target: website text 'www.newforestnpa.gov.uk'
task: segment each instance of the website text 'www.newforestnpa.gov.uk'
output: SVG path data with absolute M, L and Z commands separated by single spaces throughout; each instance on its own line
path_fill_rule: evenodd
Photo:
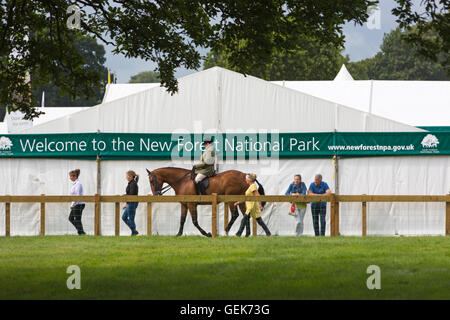
M 391 151 L 395 152 L 400 151 L 412 151 L 414 150 L 414 146 L 413 144 L 407 145 L 393 146 L 379 145 L 367 145 L 361 144 L 359 145 L 344 145 L 346 146 L 340 145 L 328 146 L 328 150 L 331 151 L 358 151 L 362 150 L 367 151 Z

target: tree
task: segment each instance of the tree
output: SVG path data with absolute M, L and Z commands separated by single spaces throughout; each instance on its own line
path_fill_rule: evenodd
M 115 47 L 114 53 L 123 54 L 128 58 L 139 58 L 155 62 L 163 85 L 172 93 L 176 92 L 177 84 L 174 74 L 176 68 L 198 69 L 201 65 L 200 49 L 205 48 L 225 52 L 232 67 L 242 73 L 247 73 L 258 66 L 271 63 L 275 50 L 291 50 L 295 39 L 302 35 L 338 47 L 343 44 L 343 24 L 350 21 L 361 25 L 368 17 L 367 8 L 378 2 L 367 0 L 340 1 L 332 0 L 314 0 L 216 1 L 166 0 L 141 1 L 107 0 L 76 0 L 79 10 L 68 0 L 17 0 L 0 2 L 0 105 L 9 105 L 14 109 L 24 111 L 28 117 L 37 116 L 36 111 L 32 108 L 35 102 L 28 98 L 30 89 L 24 80 L 28 71 L 33 76 L 37 85 L 53 82 L 62 92 L 74 96 L 95 96 L 95 88 L 102 79 L 98 71 L 83 68 L 86 64 L 85 57 L 74 47 L 74 40 L 86 35 L 94 35 L 105 43 Z
M 143 71 L 145 72 L 141 72 L 131 77 L 129 83 L 155 83 L 160 82 L 160 77 L 158 73 L 157 72 L 149 71 Z
M 6 112 L 6 108 L 4 107 L 0 107 L 0 122 L 3 122 L 4 120 L 4 119 Z
M 415 5 L 411 0 L 396 0 L 398 6 L 391 11 L 397 17 L 397 21 L 401 29 L 406 32 L 402 33 L 402 39 L 408 43 L 415 51 L 415 55 L 426 57 L 435 62 L 439 62 L 446 72 L 450 74 L 450 0 L 422 0 L 418 6 L 418 10 L 414 11 Z
M 385 34 L 380 50 L 374 57 L 357 62 L 348 64 L 349 72 L 357 79 L 361 80 L 366 79 L 389 80 L 449 80 L 449 76 L 444 69 L 439 63 L 435 62 L 424 56 L 417 56 L 417 51 L 404 41 L 403 33 L 400 28 L 396 28 L 388 34 Z
M 373 56 L 372 58 L 368 58 L 355 62 L 347 62 L 346 66 L 349 72 L 355 80 L 365 80 L 376 79 L 378 78 L 369 77 L 369 73 L 372 75 L 369 71 L 369 69 L 372 70 L 373 63 L 371 62 L 375 59 Z
M 85 64 L 83 67 L 89 70 L 93 70 L 101 74 L 101 78 L 94 90 L 94 94 L 91 98 L 81 97 L 76 97 L 74 98 L 64 93 L 56 86 L 52 83 L 42 85 L 38 88 L 35 84 L 34 78 L 31 79 L 32 94 L 38 104 L 38 106 L 43 92 L 45 92 L 45 105 L 50 107 L 55 106 L 89 106 L 101 103 L 104 94 L 104 90 L 107 83 L 108 71 L 104 64 L 106 62 L 104 45 L 98 44 L 94 38 L 88 37 L 83 37 L 79 39 L 76 39 L 74 45 L 80 53 L 85 58 Z
M 271 81 L 280 80 L 327 80 L 332 79 L 336 75 L 343 63 L 347 63 L 350 58 L 341 56 L 342 48 L 333 46 L 332 44 L 323 44 L 316 39 L 301 38 L 297 40 L 295 49 L 291 50 L 275 50 L 273 59 L 270 63 L 258 65 L 255 69 L 247 71 L 251 75 Z M 230 69 L 234 69 L 229 62 L 228 57 L 224 52 L 212 51 L 208 53 L 204 63 L 204 70 L 217 65 Z

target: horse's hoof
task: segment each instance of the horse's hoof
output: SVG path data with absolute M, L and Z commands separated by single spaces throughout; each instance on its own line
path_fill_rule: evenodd
M 183 234 L 178 233 L 177 235 L 176 233 L 176 237 L 179 237 Z
M 206 237 L 212 237 L 212 234 L 208 232 L 206 235 Z

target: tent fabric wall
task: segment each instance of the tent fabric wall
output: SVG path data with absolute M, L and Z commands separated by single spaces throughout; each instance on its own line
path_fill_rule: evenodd
M 84 193 L 88 195 L 96 194 L 96 161 L 78 160 L 46 159 L 35 160 L 31 159 L 0 159 L 0 166 L 0 195 L 38 195 L 42 194 L 53 195 L 69 195 L 71 184 L 68 175 L 69 171 L 78 167 L 81 171 L 80 179 L 83 183 Z M 38 235 L 40 226 L 39 220 L 40 214 L 40 203 L 11 203 L 11 235 Z M 76 234 L 75 230 L 68 220 L 70 204 L 51 203 L 46 205 L 46 230 L 48 234 Z M 82 221 L 86 221 L 85 230 L 89 233 L 93 233 L 93 204 L 87 204 Z M 0 206 L 0 235 L 5 234 L 4 206 L 3 202 Z
M 53 195 L 69 194 L 71 184 L 68 178 L 68 172 L 76 167 L 81 169 L 80 179 L 84 188 L 84 194 L 91 195 L 96 193 L 96 161 L 84 161 L 62 160 L 0 159 L 0 165 L 8 170 L 0 170 L 0 181 L 11 181 L 11 183 L 0 185 L 0 194 Z M 164 161 L 124 160 L 114 161 L 101 161 L 102 193 L 109 195 L 124 195 L 127 184 L 124 173 L 131 169 L 140 175 L 139 186 L 139 195 L 148 195 L 151 191 L 145 168 L 152 170 L 159 167 L 174 166 L 192 168 L 184 164 Z M 284 194 L 295 173 L 301 173 L 307 185 L 313 180 L 315 174 L 320 172 L 334 191 L 332 160 L 322 159 L 320 160 L 283 160 L 279 162 L 279 174 L 274 175 L 268 174 L 258 176 L 258 180 L 263 184 L 267 194 Z M 40 204 L 21 204 L 13 203 L 11 207 L 11 235 L 39 235 Z M 156 203 L 152 205 L 153 216 L 153 234 L 173 235 L 178 232 L 180 217 L 180 205 L 176 203 Z M 287 214 L 290 206 L 288 203 L 268 203 L 263 213 L 263 218 L 274 235 L 295 235 L 295 219 Z M 67 234 L 76 234 L 76 230 L 68 220 L 70 203 L 52 203 L 46 205 L 46 233 L 50 235 Z M 115 235 L 115 212 L 114 203 L 103 203 L 101 207 L 101 231 L 103 235 Z M 203 229 L 211 232 L 211 205 L 200 205 L 198 209 L 198 220 Z M 87 203 L 82 220 L 87 234 L 94 234 L 94 207 L 92 203 Z M 146 203 L 141 203 L 138 207 L 136 217 L 137 230 L 144 234 L 146 233 Z M 248 164 L 224 163 L 221 170 L 237 169 L 247 172 L 258 172 L 259 164 Z M 223 203 L 218 208 L 218 233 L 224 235 L 224 220 Z M 193 226 L 190 214 L 185 225 L 185 234 L 199 235 L 198 230 Z M 310 210 L 305 220 L 305 234 L 313 235 Z M 4 205 L 0 210 L 0 235 L 4 235 Z M 120 235 L 130 235 L 129 228 L 120 220 Z M 241 216 L 232 227 L 231 234 L 235 233 L 239 227 Z M 327 234 L 329 234 L 329 213 L 327 219 Z M 264 233 L 258 225 L 258 234 Z M 174 194 L 172 189 L 167 194 Z
M 450 157 L 387 157 L 344 159 L 339 160 L 340 194 L 444 194 L 450 191 Z M 80 160 L 64 160 L 0 159 L 0 165 L 7 170 L 0 170 L 0 180 L 12 182 L 0 184 L 0 194 L 56 195 L 69 193 L 70 187 L 68 172 L 77 167 L 81 169 L 80 179 L 83 183 L 85 194 L 94 194 L 96 190 L 96 161 Z M 445 234 L 445 203 L 368 203 L 368 235 L 392 235 Z M 335 188 L 333 176 L 334 168 L 330 159 L 295 159 L 278 161 L 275 173 L 259 174 L 258 179 L 263 185 L 267 194 L 284 194 L 294 175 L 300 173 L 307 186 L 312 182 L 316 173 L 321 173 L 333 192 Z M 151 192 L 145 168 L 153 169 L 166 166 L 191 167 L 186 164 L 162 161 L 128 160 L 110 161 L 101 161 L 102 193 L 110 195 L 123 195 L 126 187 L 125 172 L 133 168 L 140 176 L 139 185 L 139 195 L 146 195 Z M 13 203 L 11 207 L 11 235 L 39 235 L 40 204 L 21 204 Z M 174 235 L 178 231 L 180 215 L 180 204 L 156 203 L 152 205 L 153 217 L 153 234 Z M 268 203 L 263 213 L 263 218 L 274 235 L 294 235 L 295 219 L 288 215 L 289 203 Z M 53 203 L 46 206 L 46 234 L 76 234 L 75 230 L 68 220 L 69 203 Z M 361 203 L 340 203 L 340 231 L 342 235 L 361 235 Z M 101 217 L 102 235 L 114 235 L 115 210 L 113 203 L 103 203 Z M 260 164 L 238 163 L 223 163 L 220 170 L 236 169 L 246 172 L 260 172 Z M 207 231 L 211 231 L 211 206 L 202 204 L 199 208 L 199 224 Z M 83 223 L 88 234 L 93 234 L 94 206 L 90 203 L 83 212 Z M 146 234 L 146 205 L 142 202 L 138 208 L 136 218 L 137 228 L 142 234 Z M 305 235 L 313 235 L 311 211 L 309 203 L 305 219 Z M 218 233 L 224 235 L 223 214 L 223 203 L 218 206 Z M 189 214 L 185 227 L 185 235 L 199 235 L 198 231 L 193 225 Z M 0 235 L 4 235 L 4 204 L 0 204 Z M 130 231 L 124 223 L 120 221 L 120 235 L 129 235 Z M 240 223 L 240 217 L 231 229 L 231 235 L 236 232 Z M 329 204 L 327 210 L 327 236 L 329 233 Z M 265 234 L 258 225 L 258 234 Z M 172 190 L 167 194 L 173 194 Z
M 440 195 L 450 193 L 450 156 L 429 157 L 425 156 L 415 157 L 384 157 L 343 159 L 339 161 L 339 190 L 341 194 L 401 195 Z M 368 234 L 398 234 L 405 235 L 428 234 L 445 234 L 445 203 L 368 203 Z M 341 233 L 360 235 L 361 229 L 354 229 L 357 225 L 361 226 L 361 203 L 341 203 L 340 208 L 341 216 L 340 223 Z

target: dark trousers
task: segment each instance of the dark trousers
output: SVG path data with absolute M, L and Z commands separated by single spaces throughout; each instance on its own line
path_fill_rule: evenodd
M 257 223 L 262 227 L 268 237 L 269 235 L 270 237 L 271 233 L 268 228 L 264 222 L 261 217 L 260 217 L 256 219 Z
M 245 214 L 241 222 L 241 225 L 236 235 L 240 237 L 243 231 L 245 227 L 246 229 L 246 237 L 250 236 L 250 216 L 249 214 Z M 256 219 L 257 223 L 262 227 L 265 232 L 267 236 L 270 236 L 271 234 L 268 228 L 264 222 L 261 217 L 260 217 Z
M 246 230 L 246 237 L 249 237 L 250 235 L 250 216 L 249 214 L 245 214 L 242 218 L 240 227 L 237 233 L 235 235 L 240 237 L 245 228 Z
M 84 232 L 81 220 L 82 216 L 82 211 L 84 210 L 85 206 L 85 204 L 79 204 L 77 205 L 76 205 L 72 208 L 69 216 L 69 220 L 74 226 L 77 230 L 78 234 L 83 234 L 86 232 Z
M 311 206 L 312 216 L 313 220 L 313 224 L 315 235 L 316 236 L 325 236 L 326 220 L 326 206 Z M 319 218 L 320 220 L 320 229 L 319 226 Z
M 132 202 L 128 203 L 124 211 L 122 216 L 122 220 L 126 223 L 131 230 L 132 234 L 136 234 L 136 230 L 135 219 L 136 209 L 138 205 L 138 202 Z

